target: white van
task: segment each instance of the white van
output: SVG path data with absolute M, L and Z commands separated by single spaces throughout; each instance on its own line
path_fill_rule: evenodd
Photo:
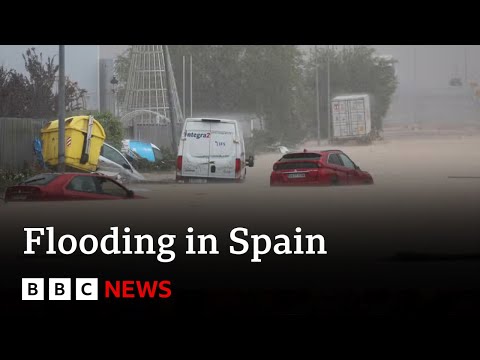
M 177 181 L 194 182 L 221 181 L 241 181 L 245 180 L 247 166 L 252 167 L 254 162 L 253 155 L 246 161 L 244 139 L 239 125 L 236 120 L 224 119 L 198 118 L 187 118 L 184 123 L 178 148 L 176 177 Z

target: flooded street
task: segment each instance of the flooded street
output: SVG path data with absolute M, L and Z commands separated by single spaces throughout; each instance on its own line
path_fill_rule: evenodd
M 199 226 L 203 231 L 226 230 L 229 226 L 247 224 L 265 231 L 292 231 L 295 226 L 307 226 L 309 230 L 321 233 L 333 231 L 330 224 L 339 225 L 339 219 L 344 219 L 346 226 L 358 225 L 360 241 L 356 238 L 341 238 L 346 245 L 338 251 L 392 254 L 396 249 L 448 251 L 461 252 L 480 251 L 478 241 L 471 238 L 442 238 L 420 237 L 415 234 L 415 227 L 438 234 L 442 227 L 460 226 L 462 218 L 466 227 L 478 226 L 471 221 L 476 220 L 480 209 L 480 134 L 447 134 L 421 138 L 392 138 L 365 146 L 340 146 L 334 147 L 344 151 L 363 169 L 371 173 L 375 181 L 374 185 L 358 186 L 270 188 L 269 181 L 272 164 L 282 155 L 275 153 L 257 156 L 255 166 L 248 169 L 246 183 L 220 184 L 131 184 L 130 188 L 147 199 L 135 200 L 41 203 L 9 203 L 0 207 L 2 221 L 5 227 L 15 226 L 19 231 L 22 226 L 44 224 L 85 232 L 90 229 L 105 228 L 110 224 L 137 224 L 157 233 L 165 231 L 186 229 L 190 225 Z M 388 233 L 382 235 L 382 243 L 370 243 L 375 237 L 371 233 L 377 227 L 382 231 L 411 231 L 411 237 L 389 239 Z M 14 238 L 3 240 L 2 248 L 9 247 L 12 241 L 17 242 L 21 232 Z M 326 148 L 311 143 L 304 146 L 310 150 Z M 456 223 L 448 222 L 453 217 Z

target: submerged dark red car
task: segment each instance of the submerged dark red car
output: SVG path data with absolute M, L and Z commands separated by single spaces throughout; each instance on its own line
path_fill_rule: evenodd
M 47 173 L 34 176 L 17 185 L 8 187 L 5 192 L 4 199 L 5 202 L 19 201 L 40 201 L 83 200 L 101 200 L 134 199 L 143 198 L 116 181 L 106 176 L 97 174 L 81 173 Z
M 305 150 L 302 152 L 286 154 L 273 165 L 273 170 L 270 177 L 270 186 L 295 185 L 354 185 L 373 184 L 373 177 L 367 172 L 362 170 L 343 152 L 339 150 L 309 151 Z

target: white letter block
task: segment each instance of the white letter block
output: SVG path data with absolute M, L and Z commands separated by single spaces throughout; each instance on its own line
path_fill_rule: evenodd
M 49 278 L 49 300 L 71 300 L 71 279 L 67 278 Z
M 76 300 L 98 300 L 98 278 L 76 278 Z
M 22 278 L 22 300 L 44 300 L 44 278 Z

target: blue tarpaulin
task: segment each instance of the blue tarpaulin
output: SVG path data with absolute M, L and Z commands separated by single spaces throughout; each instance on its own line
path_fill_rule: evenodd
M 144 158 L 152 162 L 156 161 L 155 160 L 155 156 L 153 150 L 153 149 L 150 143 L 141 142 L 141 141 L 130 140 L 129 143 L 129 149 L 143 158 Z

